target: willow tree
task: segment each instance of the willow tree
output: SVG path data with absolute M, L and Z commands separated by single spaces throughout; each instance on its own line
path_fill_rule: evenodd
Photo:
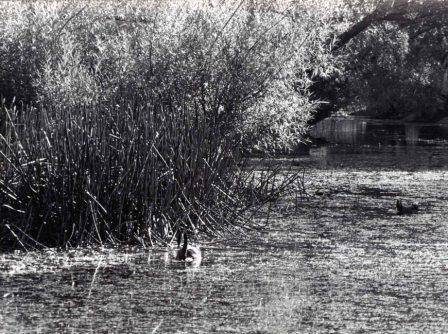
M 397 71 L 405 84 L 411 82 L 416 73 L 431 70 L 431 75 L 425 78 L 425 91 L 420 87 L 409 87 L 409 93 L 403 97 L 413 101 L 414 110 L 421 109 L 419 97 L 412 98 L 416 92 L 427 99 L 434 107 L 431 112 L 421 115 L 417 113 L 407 119 L 429 117 L 435 119 L 442 118 L 448 115 L 448 0 L 343 0 L 346 10 L 343 15 L 350 23 L 341 31 L 335 31 L 335 36 L 331 41 L 332 53 L 337 56 L 346 58 L 347 68 L 359 67 L 353 71 L 358 71 L 360 67 L 367 67 L 368 71 L 363 72 L 364 80 L 369 74 L 378 75 L 377 85 L 378 91 L 387 89 L 380 80 L 389 75 L 391 90 L 395 87 L 399 92 L 396 79 L 390 72 Z M 331 86 L 331 80 L 318 78 L 315 85 L 318 94 Z M 388 52 L 392 63 L 385 66 L 369 66 L 369 61 L 378 65 L 378 58 L 384 58 Z M 339 23 L 341 14 L 335 11 L 334 21 Z M 372 87 L 371 81 L 362 88 L 366 90 Z M 378 96 L 371 95 L 372 100 L 379 100 Z M 396 107 L 392 101 L 390 107 L 393 111 Z M 375 73 L 381 69 L 384 73 Z M 361 86 L 357 82 L 354 88 Z M 357 80 L 352 77 L 346 80 Z M 402 58 L 399 62 L 394 58 Z

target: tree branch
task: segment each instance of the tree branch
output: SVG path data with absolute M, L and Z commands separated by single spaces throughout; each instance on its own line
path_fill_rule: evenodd
M 349 41 L 363 32 L 371 26 L 385 21 L 397 23 L 402 29 L 413 25 L 424 23 L 424 21 L 443 16 L 448 14 L 448 1 L 444 0 L 428 0 L 424 2 L 416 0 L 387 0 L 379 5 L 374 11 L 366 16 L 360 21 L 356 23 L 338 37 L 333 47 L 334 52 L 346 45 Z

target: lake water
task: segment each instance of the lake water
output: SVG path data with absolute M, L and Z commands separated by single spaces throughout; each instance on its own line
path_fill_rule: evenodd
M 312 149 L 309 156 L 283 160 L 284 165 L 305 172 L 301 186 L 305 187 L 306 193 L 292 193 L 274 206 L 264 232 L 252 232 L 246 236 L 202 242 L 204 257 L 201 267 L 192 268 L 172 259 L 171 251 L 162 248 L 153 250 L 131 249 L 76 250 L 68 252 L 19 253 L 0 256 L 0 333 L 448 333 L 448 327 L 448 156 L 446 147 L 441 144 L 431 146 L 373 145 L 331 145 Z M 405 203 L 418 202 L 421 210 L 417 215 L 399 216 L 394 213 L 395 198 L 401 198 Z M 261 212 L 257 222 L 266 224 Z
M 441 142 L 447 142 L 448 138 L 448 124 L 414 123 L 403 123 L 399 121 L 389 120 L 379 120 L 351 117 L 353 118 L 342 117 L 331 117 L 323 120 L 312 127 L 311 132 L 312 137 L 324 139 L 331 143 L 354 145 L 410 145 L 437 144 Z

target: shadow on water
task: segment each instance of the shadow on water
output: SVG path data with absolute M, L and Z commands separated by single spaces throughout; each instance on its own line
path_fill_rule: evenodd
M 331 143 L 360 146 L 365 145 L 418 145 L 447 143 L 448 137 L 448 124 L 416 123 L 404 123 L 400 121 L 388 120 L 379 120 L 351 117 L 331 117 L 321 121 L 312 127 L 311 132 L 311 137 L 324 139 Z
M 320 147 L 310 148 L 310 156 L 313 167 L 315 165 L 321 168 L 342 168 L 366 170 L 404 170 L 408 171 L 425 170 L 444 170 L 448 164 L 448 145 L 439 146 L 435 145 L 429 146 L 409 146 L 405 145 L 385 146 L 380 145 L 350 146 L 328 144 Z
M 76 250 L 67 252 L 20 253 L 0 255 L 0 333 L 87 333 L 324 333 L 448 333 L 448 228 L 446 223 L 448 192 L 448 154 L 444 145 L 377 145 L 357 146 L 331 145 L 312 149 L 310 156 L 298 159 L 300 167 L 309 166 L 305 181 L 308 195 L 302 198 L 298 206 L 291 205 L 293 198 L 286 198 L 278 203 L 263 233 L 254 233 L 242 239 L 222 242 L 207 242 L 202 245 L 204 258 L 201 266 L 193 268 L 173 259 L 171 252 L 161 249 L 146 251 L 135 249 Z M 421 208 L 419 214 L 398 216 L 394 211 L 394 201 L 398 196 L 405 202 L 417 201 Z
M 324 139 L 327 144 L 310 149 L 310 155 L 322 167 L 351 168 L 370 169 L 402 169 L 406 170 L 429 169 L 442 169 L 448 166 L 448 157 L 446 153 L 448 146 L 448 124 L 404 123 L 388 120 L 375 120 L 359 118 L 352 118 L 332 117 L 323 120 L 314 126 L 311 133 L 314 138 Z

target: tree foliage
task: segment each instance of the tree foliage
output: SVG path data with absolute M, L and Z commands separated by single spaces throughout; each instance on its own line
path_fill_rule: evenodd
M 446 100 L 443 93 L 447 84 L 443 74 L 448 70 L 443 64 L 448 50 L 448 0 L 417 1 L 399 0 L 383 0 L 379 1 L 367 0 L 365 1 L 345 1 L 334 8 L 335 37 L 332 41 L 332 50 L 342 65 L 338 76 L 333 76 L 331 80 L 316 79 L 315 92 L 331 100 L 333 108 L 350 113 L 354 112 L 385 117 L 404 117 L 408 119 L 435 120 L 448 115 Z

